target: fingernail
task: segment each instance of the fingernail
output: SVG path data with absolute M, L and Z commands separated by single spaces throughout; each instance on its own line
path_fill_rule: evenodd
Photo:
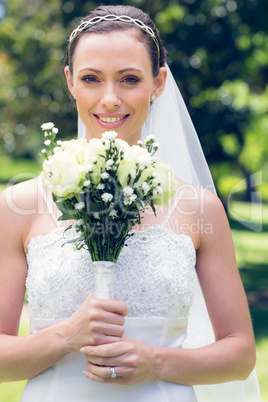
M 81 353 L 85 353 L 86 352 L 86 348 L 84 347 L 83 346 L 80 350 Z

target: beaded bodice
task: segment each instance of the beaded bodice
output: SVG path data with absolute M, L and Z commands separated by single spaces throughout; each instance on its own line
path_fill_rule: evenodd
M 157 225 L 145 231 L 137 231 L 127 240 L 116 265 L 115 276 L 115 294 L 118 299 L 127 302 L 129 317 L 163 317 L 167 318 L 188 317 L 189 311 L 192 304 L 195 290 L 195 259 L 196 255 L 192 241 L 189 236 L 176 234 L 167 228 Z M 88 251 L 84 249 L 77 251 L 72 243 L 66 243 L 70 237 L 75 235 L 73 231 L 64 232 L 64 227 L 56 227 L 49 235 L 33 237 L 29 243 L 27 256 L 28 268 L 28 274 L 26 282 L 30 317 L 35 318 L 48 318 L 63 319 L 70 316 L 90 293 L 94 293 L 94 277 L 92 263 Z

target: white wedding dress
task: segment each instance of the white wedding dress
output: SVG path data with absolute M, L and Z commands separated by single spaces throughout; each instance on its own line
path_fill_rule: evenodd
M 151 345 L 167 346 L 171 348 L 198 347 L 204 344 L 201 334 L 205 318 L 196 312 L 196 306 L 199 312 L 200 299 L 194 299 L 200 289 L 197 285 L 197 278 L 195 270 L 196 254 L 191 238 L 182 234 L 178 235 L 166 227 L 173 209 L 182 196 L 181 194 L 176 201 L 162 225 L 155 225 L 144 231 L 133 231 L 133 236 L 128 239 L 118 259 L 115 274 L 115 294 L 118 299 L 126 302 L 128 309 L 128 315 L 125 322 L 125 336 L 139 339 Z M 69 354 L 39 375 L 29 380 L 22 395 L 21 402 L 149 402 L 216 402 L 255 402 L 261 401 L 255 370 L 246 381 L 236 381 L 225 384 L 192 387 L 161 381 L 146 382 L 133 385 L 103 384 L 91 381 L 82 374 L 86 367 L 85 356 L 79 352 Z M 94 293 L 94 277 L 92 263 L 88 251 L 84 249 L 77 251 L 72 243 L 65 243 L 77 234 L 72 230 L 65 232 L 65 227 L 59 226 L 51 205 L 47 199 L 43 187 L 39 187 L 57 226 L 51 233 L 32 238 L 28 246 L 27 260 L 28 264 L 28 273 L 26 282 L 31 328 L 31 334 L 69 317 L 79 306 L 90 293 Z M 193 332 L 193 321 L 199 330 Z M 185 342 L 188 321 L 188 336 Z
M 177 235 L 164 226 L 156 225 L 145 231 L 136 231 L 128 240 L 119 257 L 115 273 L 115 294 L 118 299 L 125 301 L 128 307 L 128 314 L 125 324 L 125 336 L 136 338 L 149 344 L 180 348 L 186 336 L 187 322 L 195 291 L 195 251 L 191 238 L 185 235 Z M 32 333 L 38 331 L 70 316 L 90 293 L 94 293 L 94 279 L 92 265 L 88 251 L 84 249 L 77 251 L 72 243 L 61 245 L 76 234 L 71 231 L 64 232 L 65 227 L 57 227 L 47 235 L 32 238 L 28 247 L 27 259 L 28 263 L 27 290 L 31 328 Z M 81 353 L 71 353 L 36 377 L 28 381 L 21 400 L 23 402 L 133 402 L 178 402 L 194 402 L 196 399 L 193 387 L 180 385 L 161 381 L 146 382 L 135 385 L 104 384 L 92 381 L 81 374 L 86 368 L 85 356 Z

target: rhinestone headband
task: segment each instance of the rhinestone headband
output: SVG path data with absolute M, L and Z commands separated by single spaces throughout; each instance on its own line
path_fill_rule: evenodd
M 101 17 L 95 17 L 87 21 L 82 22 L 75 30 L 73 30 L 70 36 L 69 41 L 69 50 L 70 52 L 70 47 L 72 42 L 77 36 L 79 33 L 83 31 L 89 27 L 101 22 L 106 21 L 119 21 L 127 23 L 132 23 L 134 24 L 145 31 L 151 36 L 154 41 L 158 51 L 158 60 L 160 57 L 160 53 L 159 44 L 154 32 L 152 28 L 148 26 L 147 26 L 141 21 L 137 19 L 134 19 L 126 15 L 118 16 L 111 14 L 112 15 L 108 15 Z

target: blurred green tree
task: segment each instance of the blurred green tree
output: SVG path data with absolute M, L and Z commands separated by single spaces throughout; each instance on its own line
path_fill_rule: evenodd
M 206 156 L 211 167 L 216 183 L 220 184 L 220 177 L 226 174 L 244 178 L 248 187 L 244 197 L 248 198 L 253 190 L 250 178 L 253 172 L 262 169 L 264 173 L 264 179 L 268 180 L 267 163 L 265 156 L 268 145 L 267 133 L 268 29 L 266 17 L 268 10 L 268 3 L 264 0 L 179 0 L 158 1 L 150 0 L 117 1 L 105 0 L 101 4 L 129 4 L 140 7 L 156 21 L 169 53 L 169 63 L 188 107 Z M 40 1 L 8 0 L 6 16 L 0 25 L 0 68 L 3 84 L 0 89 L 1 126 L 0 133 L 6 150 L 16 155 L 33 156 L 41 145 L 39 125 L 43 122 L 51 120 L 55 122 L 63 136 L 68 137 L 73 136 L 76 130 L 76 114 L 65 87 L 62 71 L 62 62 L 64 57 L 66 38 L 69 31 L 77 25 L 77 18 L 85 15 L 99 3 L 95 1 L 54 0 Z

